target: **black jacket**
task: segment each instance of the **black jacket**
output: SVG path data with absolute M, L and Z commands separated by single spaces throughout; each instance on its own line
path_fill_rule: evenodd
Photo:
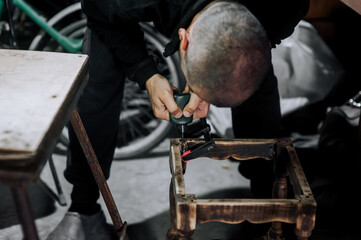
M 178 30 L 180 27 L 187 28 L 195 15 L 212 0 L 98 0 L 82 0 L 82 6 L 84 11 L 88 18 L 88 25 L 92 30 L 97 32 L 101 39 L 115 55 L 121 64 L 130 80 L 137 82 L 142 89 L 144 89 L 145 81 L 155 74 L 159 72 L 154 62 L 148 55 L 145 48 L 145 43 L 143 39 L 143 34 L 137 22 L 153 22 L 158 31 L 171 39 L 170 43 L 166 45 L 164 55 L 168 56 L 174 53 L 178 50 L 179 46 Z M 309 5 L 309 0 L 238 0 L 243 4 L 257 17 L 264 27 L 268 35 L 270 41 L 273 47 L 291 34 L 299 21 L 306 15 Z

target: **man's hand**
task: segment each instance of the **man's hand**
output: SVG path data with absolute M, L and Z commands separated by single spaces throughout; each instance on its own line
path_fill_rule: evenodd
M 207 116 L 210 105 L 209 103 L 205 101 L 198 97 L 195 93 L 191 92 L 187 84 L 185 88 L 184 92 L 190 92 L 191 94 L 190 100 L 183 110 L 183 115 L 186 117 L 188 117 L 192 115 L 193 113 L 193 119 L 202 118 L 206 117 Z
M 156 118 L 163 119 L 169 121 L 169 112 L 173 117 L 178 118 L 182 117 L 182 111 L 175 101 L 173 95 L 173 91 L 177 91 L 176 87 L 170 85 L 168 80 L 159 74 L 156 74 L 146 81 L 146 89 L 147 89 L 151 104 L 152 104 L 153 112 Z

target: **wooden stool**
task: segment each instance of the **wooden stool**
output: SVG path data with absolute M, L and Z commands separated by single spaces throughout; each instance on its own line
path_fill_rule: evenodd
M 0 110 L 1 114 L 0 121 L 0 183 L 10 187 L 15 201 L 17 212 L 23 231 L 25 240 L 38 240 L 39 238 L 36 227 L 27 190 L 27 183 L 37 180 L 42 169 L 52 152 L 64 126 L 69 119 L 76 133 L 97 184 L 105 202 L 114 225 L 118 238 L 127 240 L 126 229 L 126 223 L 123 224 L 107 183 L 78 113 L 75 107 L 78 100 L 86 83 L 87 65 L 88 59 L 87 55 L 16 50 L 8 50 L 0 49 Z
M 170 189 L 170 204 L 171 226 L 168 232 L 167 239 L 190 239 L 195 230 L 197 224 L 213 221 L 229 223 L 240 223 L 246 220 L 252 223 L 263 223 L 272 222 L 272 226 L 268 233 L 268 239 L 283 239 L 282 227 L 281 222 L 295 224 L 295 234 L 298 239 L 308 239 L 315 225 L 316 203 L 304 174 L 296 153 L 291 141 L 287 139 L 248 140 L 238 139 L 215 139 L 216 147 L 215 151 L 207 153 L 201 156 L 221 160 L 231 157 L 238 160 L 247 160 L 257 158 L 262 158 L 268 160 L 274 160 L 275 168 L 275 179 L 272 199 L 197 199 L 194 194 L 186 194 L 184 180 L 185 163 L 181 161 L 180 146 L 181 143 L 179 139 L 171 139 L 170 154 L 170 166 L 172 177 Z M 188 139 L 186 142 L 186 149 L 194 148 L 204 143 L 204 140 L 194 139 Z M 292 198 L 286 198 L 291 194 L 287 192 L 288 187 L 287 182 L 288 178 L 293 188 Z

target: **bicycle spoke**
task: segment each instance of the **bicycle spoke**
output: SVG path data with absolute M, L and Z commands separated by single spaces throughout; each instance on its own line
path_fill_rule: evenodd
M 135 139 L 136 138 L 136 134 L 137 132 L 139 136 L 143 136 L 143 135 L 139 130 L 132 122 L 128 117 L 126 120 L 130 126 L 129 127 L 130 130 L 133 138 L 131 139 Z
M 141 128 L 147 132 L 146 134 L 145 132 L 144 136 L 146 136 L 148 132 L 149 133 L 153 132 L 152 131 L 152 129 L 149 129 L 145 126 L 147 125 L 143 123 L 140 119 L 136 118 L 133 120 L 137 122 L 141 125 L 139 126 L 144 126 L 144 128 Z
M 149 113 L 148 109 L 146 109 L 143 107 L 139 107 L 139 108 L 142 112 L 144 114 L 151 119 L 154 118 L 156 117 L 150 113 Z

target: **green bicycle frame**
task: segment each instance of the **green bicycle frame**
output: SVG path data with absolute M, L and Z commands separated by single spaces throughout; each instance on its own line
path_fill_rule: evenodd
M 64 48 L 67 52 L 72 53 L 78 53 L 81 51 L 82 41 L 84 40 L 80 39 L 69 38 L 65 36 L 64 36 L 58 31 L 54 28 L 53 27 L 48 25 L 46 19 L 42 16 L 36 12 L 36 10 L 23 0 L 12 0 L 13 5 L 19 8 L 28 16 L 42 29 L 58 42 L 58 44 Z M 4 8 L 5 3 L 4 0 L 0 0 L 0 20 L 2 17 L 2 15 Z
M 2 18 L 2 16 L 4 8 L 4 0 L 0 0 L 0 21 Z

